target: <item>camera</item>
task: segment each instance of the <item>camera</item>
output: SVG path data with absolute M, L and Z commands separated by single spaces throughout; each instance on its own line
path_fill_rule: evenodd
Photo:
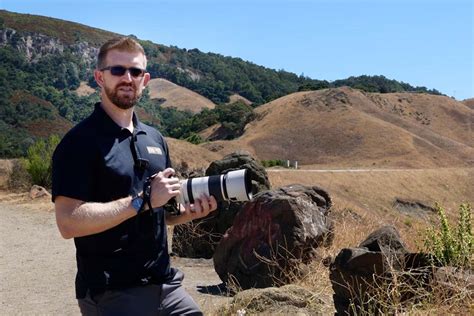
M 194 198 L 198 198 L 203 195 L 208 196 L 213 196 L 218 201 L 224 201 L 228 200 L 233 201 L 248 201 L 252 199 L 252 187 L 251 180 L 246 169 L 238 169 L 240 170 L 230 171 L 224 174 L 201 177 L 186 179 L 180 181 L 180 193 L 176 198 L 177 202 L 183 205 L 187 203 L 194 203 Z

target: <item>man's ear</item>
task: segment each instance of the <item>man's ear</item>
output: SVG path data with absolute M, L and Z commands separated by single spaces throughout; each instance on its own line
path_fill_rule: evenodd
M 96 69 L 95 71 L 94 69 L 94 76 L 95 80 L 98 85 L 98 86 L 103 87 L 104 83 L 103 76 L 103 72 Z
M 148 84 L 151 78 L 150 73 L 149 74 L 148 72 L 144 74 L 144 80 L 143 84 L 145 88 Z

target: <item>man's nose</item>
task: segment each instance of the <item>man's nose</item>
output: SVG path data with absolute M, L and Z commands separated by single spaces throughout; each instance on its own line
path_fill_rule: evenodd
M 122 79 L 128 81 L 126 82 L 131 82 L 133 78 L 131 74 L 129 69 L 127 69 L 122 77 Z

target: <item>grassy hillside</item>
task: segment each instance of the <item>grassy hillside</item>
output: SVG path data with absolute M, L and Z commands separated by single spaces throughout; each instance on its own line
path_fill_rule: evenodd
M 443 96 L 422 95 L 414 93 L 376 94 L 361 92 L 347 87 L 308 92 L 300 92 L 286 96 L 259 107 L 255 110 L 257 119 L 246 126 L 245 132 L 238 140 L 214 142 L 202 146 L 225 153 L 242 148 L 265 160 L 280 159 L 297 160 L 304 165 L 363 166 L 423 167 L 474 165 L 474 144 L 471 127 L 474 111 L 462 103 Z

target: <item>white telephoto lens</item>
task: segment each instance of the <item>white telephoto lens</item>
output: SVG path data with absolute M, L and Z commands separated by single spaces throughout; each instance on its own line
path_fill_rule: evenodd
M 192 191 L 193 201 L 202 197 L 203 196 L 209 197 L 209 190 L 208 183 L 209 177 L 198 177 L 200 178 L 195 178 L 191 179 L 192 181 L 192 186 L 191 184 Z
M 243 201 L 248 201 L 252 198 L 252 194 L 249 185 L 246 180 L 246 169 L 241 169 L 239 170 L 231 171 L 226 174 L 225 178 L 227 193 L 227 195 L 230 200 Z

